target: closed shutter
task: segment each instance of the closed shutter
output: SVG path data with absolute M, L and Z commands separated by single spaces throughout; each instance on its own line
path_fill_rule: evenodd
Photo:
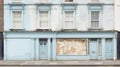
M 39 14 L 40 18 L 40 22 L 39 25 L 40 23 L 40 28 L 43 29 L 48 29 L 48 12 L 41 12 Z
M 22 12 L 20 11 L 14 11 L 13 14 L 13 28 L 16 29 L 21 29 L 22 27 Z
M 66 29 L 70 29 L 73 28 L 73 11 L 69 12 L 65 12 L 65 25 L 64 25 Z
M 99 11 L 91 11 L 91 27 L 96 28 L 100 27 L 99 26 Z

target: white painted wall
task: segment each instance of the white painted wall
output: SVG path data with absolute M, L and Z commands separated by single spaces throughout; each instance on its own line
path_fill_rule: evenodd
M 115 30 L 116 30 L 120 31 L 120 0 L 115 0 L 115 4 L 114 9 L 115 7 L 115 14 L 114 12 L 115 16 L 115 18 L 114 16 L 115 20 Z
M 118 21 L 120 21 L 119 16 L 120 7 L 118 6 L 120 3 L 120 2 L 116 2 L 116 6 L 115 10 L 116 9 L 115 13 L 116 11 L 115 15 L 116 19 L 115 20 L 116 22 L 114 22 L 114 7 L 113 2 L 114 0 L 100 0 L 100 2 L 105 4 L 104 6 L 103 4 L 103 9 L 102 13 L 103 11 L 101 22 L 102 20 L 102 26 L 103 30 L 107 31 L 112 30 L 120 30 L 120 23 L 119 25 Z M 75 23 L 75 27 L 76 27 L 78 31 L 88 31 L 89 26 L 90 22 L 90 15 L 88 11 L 88 5 L 86 4 L 90 3 L 91 0 L 76 0 L 74 1 L 80 5 L 77 5 L 76 15 L 75 19 L 76 19 L 74 23 Z M 24 20 L 25 25 L 23 25 L 27 27 L 24 27 L 26 31 L 34 31 L 36 30 L 38 25 L 37 24 L 38 17 L 37 14 L 37 9 L 36 5 L 33 5 L 39 0 L 24 0 L 22 1 L 26 4 L 33 4 L 31 5 L 25 5 L 25 10 L 24 14 L 26 18 Z M 49 26 L 51 27 L 49 28 L 53 30 L 51 31 L 58 31 L 62 30 L 63 26 L 63 19 L 62 6 L 59 4 L 63 1 L 61 0 L 48 0 L 52 3 L 54 4 L 51 6 L 50 15 L 50 21 L 49 19 L 50 23 Z M 4 24 L 4 30 L 7 31 L 12 27 L 10 25 L 13 23 L 9 20 L 11 20 L 10 18 L 6 18 L 6 17 L 10 17 L 11 16 L 9 8 L 9 5 L 4 5 L 4 19 L 5 17 Z M 11 2 L 12 0 L 4 0 L 4 4 L 12 3 Z M 120 0 L 115 0 L 117 1 L 118 1 Z M 84 5 L 81 5 L 82 4 Z M 29 25 L 26 25 L 27 24 Z

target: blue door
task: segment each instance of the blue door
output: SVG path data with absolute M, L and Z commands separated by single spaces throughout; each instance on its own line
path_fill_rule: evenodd
M 90 55 L 90 59 L 97 59 L 98 57 L 98 46 L 97 39 L 90 39 L 89 50 Z
M 113 55 L 113 47 L 112 43 L 113 45 L 112 39 L 106 39 L 105 50 L 106 59 L 112 59 Z
M 46 60 L 48 56 L 48 55 L 47 42 L 47 40 L 45 38 L 44 40 L 40 39 L 39 43 L 40 41 L 39 48 L 39 59 L 42 60 Z

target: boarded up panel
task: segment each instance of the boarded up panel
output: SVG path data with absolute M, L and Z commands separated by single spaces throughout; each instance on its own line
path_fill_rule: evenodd
M 57 45 L 57 49 L 56 47 L 57 55 L 86 55 L 87 53 L 87 39 L 57 39 L 57 43 L 56 41 Z

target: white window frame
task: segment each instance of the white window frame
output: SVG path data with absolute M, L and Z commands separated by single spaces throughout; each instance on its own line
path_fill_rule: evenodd
M 38 10 L 38 14 L 36 15 L 38 15 L 37 19 L 38 17 L 37 24 L 37 28 L 35 29 L 50 29 L 50 11 L 42 11 Z M 40 17 L 39 13 L 41 12 L 48 12 L 48 27 L 44 28 L 41 28 L 40 25 Z
M 75 23 L 75 19 L 76 15 L 75 17 L 75 11 L 73 10 L 64 10 L 63 13 L 63 24 L 62 22 L 63 26 L 63 29 L 75 29 L 76 21 Z M 69 28 L 66 27 L 65 22 L 65 12 L 73 12 L 73 27 Z
M 89 28 L 95 29 L 99 29 L 102 28 L 102 11 L 100 10 L 89 10 Z M 99 11 L 99 23 L 98 27 L 91 27 L 91 12 L 93 11 Z
M 23 21 L 23 11 L 21 10 L 12 10 L 11 12 L 12 24 L 12 28 L 10 29 L 24 29 L 23 26 L 24 28 L 23 24 L 24 26 Z M 13 16 L 13 12 L 17 12 L 17 11 L 22 13 L 21 19 L 22 17 L 21 24 L 22 24 L 21 28 L 14 28 L 14 23 L 13 18 L 14 20 Z

